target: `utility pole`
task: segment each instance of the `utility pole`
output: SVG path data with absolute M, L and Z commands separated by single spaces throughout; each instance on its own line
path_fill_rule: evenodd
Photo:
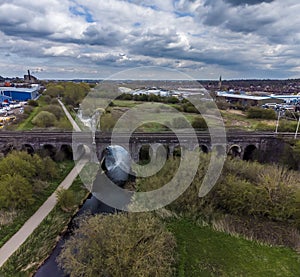
M 281 114 L 281 112 L 279 109 L 278 114 L 278 119 L 277 120 L 275 134 L 279 133 L 278 132 L 279 122 Z
M 299 131 L 300 119 L 300 115 L 298 121 L 298 122 L 295 134 L 294 139 L 298 138 L 297 137 L 298 131 Z

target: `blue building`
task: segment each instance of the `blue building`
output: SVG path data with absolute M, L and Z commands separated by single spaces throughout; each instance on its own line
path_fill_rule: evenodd
M 28 100 L 37 98 L 39 94 L 39 86 L 37 85 L 29 88 L 25 88 L 7 87 L 0 87 L 0 95 L 2 96 L 6 96 L 10 98 L 12 99 L 10 100 L 21 101 L 28 101 Z
M 5 102 L 9 102 L 13 99 L 11 97 L 3 95 L 0 94 L 0 103 Z

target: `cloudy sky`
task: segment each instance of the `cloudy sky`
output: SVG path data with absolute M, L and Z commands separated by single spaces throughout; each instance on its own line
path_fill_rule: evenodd
M 300 78 L 300 0 L 268 0 L 264 1 L 254 0 L 239 1 L 235 0 L 109 0 L 0 0 L 0 76 L 22 76 L 30 68 L 38 78 L 105 78 L 112 74 L 126 69 L 143 66 L 156 66 L 179 70 L 198 79 L 218 79 L 221 74 L 225 79 L 238 78 Z

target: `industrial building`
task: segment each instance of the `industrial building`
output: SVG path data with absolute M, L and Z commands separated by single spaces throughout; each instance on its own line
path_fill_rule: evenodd
M 2 95 L 1 93 L 0 98 L 0 105 L 1 107 L 1 103 L 6 102 L 11 102 L 12 100 L 12 98 L 8 96 Z
M 6 97 L 14 101 L 27 101 L 31 99 L 35 99 L 38 97 L 39 93 L 40 86 L 36 84 L 37 85 L 31 85 L 31 87 L 10 87 L 6 86 L 4 87 L 0 87 L 0 96 L 5 98 Z
M 239 103 L 243 105 L 262 105 L 270 102 L 279 103 L 296 103 L 300 101 L 300 95 L 273 95 L 275 94 L 260 96 L 244 94 L 236 94 L 224 91 L 217 91 L 216 95 L 218 98 L 222 98 L 232 103 Z

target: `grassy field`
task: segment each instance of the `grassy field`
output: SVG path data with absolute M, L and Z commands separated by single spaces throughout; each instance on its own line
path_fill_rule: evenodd
M 255 119 L 247 118 L 245 113 L 241 111 L 235 110 L 227 110 L 225 111 L 221 111 L 221 114 L 223 118 L 226 127 L 233 129 L 237 128 L 238 129 L 250 130 L 265 131 L 275 131 L 276 121 L 277 120 L 273 120 Z
M 36 127 L 32 124 L 32 120 L 42 109 L 42 108 L 48 105 L 44 100 L 44 98 L 42 95 L 37 101 L 39 106 L 34 108 L 33 110 L 27 118 L 14 128 L 19 131 L 26 131 L 34 129 Z M 55 128 L 67 130 L 72 130 L 72 126 L 66 116 L 64 115 L 56 122 L 55 127 L 51 127 L 51 128 Z M 59 103 L 58 106 L 60 107 Z
M 117 100 L 117 103 L 121 102 L 121 106 L 110 107 L 110 113 L 103 115 L 101 119 L 104 121 L 112 121 L 111 124 L 112 125 L 126 112 L 125 121 L 122 122 L 121 127 L 125 128 L 125 129 L 130 127 L 132 122 L 139 122 L 139 126 L 138 131 L 149 132 L 166 131 L 164 124 L 168 124 L 173 126 L 174 119 L 184 116 L 191 124 L 199 115 L 198 114 L 178 112 L 168 108 L 160 103 L 156 103 L 144 102 L 142 109 L 133 110 L 129 109 L 130 113 L 127 113 L 127 109 L 130 103 L 130 102 L 134 105 L 137 105 L 133 101 L 123 101 Z M 123 105 L 122 102 L 126 102 L 127 106 Z
M 163 131 L 164 127 L 157 123 L 158 122 L 164 123 L 167 122 L 171 122 L 177 114 L 167 109 L 165 105 L 161 103 L 141 102 L 121 100 L 114 100 L 114 105 L 116 106 L 110 108 L 111 114 L 117 113 L 121 114 L 117 118 L 124 112 L 126 108 L 131 109 L 141 104 L 145 105 L 140 113 L 135 111 L 136 117 L 144 119 L 141 121 L 149 121 L 153 120 L 153 123 L 149 123 L 139 128 L 139 131 L 150 132 Z M 232 129 L 239 129 L 251 131 L 274 131 L 276 124 L 276 120 L 252 119 L 246 117 L 246 113 L 238 110 L 228 110 L 224 111 L 220 111 L 222 116 L 226 127 Z M 198 114 L 181 112 L 178 111 L 178 115 L 184 115 L 191 124 L 195 118 L 199 116 Z M 166 104 L 169 106 L 174 108 L 174 104 Z
M 143 103 L 144 102 L 140 102 L 131 100 L 113 100 L 114 105 L 120 107 L 126 107 L 131 108 Z
M 26 276 L 31 276 L 38 268 L 41 263 L 49 256 L 56 244 L 58 237 L 64 230 L 77 210 L 79 205 L 81 205 L 84 199 L 86 199 L 88 193 L 79 178 L 77 178 L 69 189 L 74 191 L 77 197 L 76 204 L 71 211 L 67 212 L 62 211 L 61 209 L 56 207 L 43 221 L 33 233 L 25 242 L 11 257 L 2 267 L 0 271 L 5 277 Z
M 66 161 L 58 164 L 59 170 L 59 175 L 60 177 L 52 181 L 48 187 L 44 191 L 40 193 L 39 198 L 35 201 L 33 205 L 32 205 L 26 209 L 19 211 L 17 216 L 11 224 L 0 227 L 0 247 L 2 247 L 6 241 L 16 233 L 23 225 L 36 211 L 45 201 L 55 190 L 61 182 L 67 175 L 74 166 L 74 161 Z
M 167 226 L 175 236 L 177 240 L 178 263 L 177 264 L 177 276 L 183 277 L 220 276 L 227 276 L 231 277 L 235 276 L 264 277 L 271 277 L 278 276 L 293 277 L 300 276 L 300 255 L 290 249 L 277 247 L 272 247 L 264 245 L 241 238 L 234 237 L 227 234 L 215 231 L 208 227 L 201 227 L 187 220 L 182 219 L 171 221 Z

